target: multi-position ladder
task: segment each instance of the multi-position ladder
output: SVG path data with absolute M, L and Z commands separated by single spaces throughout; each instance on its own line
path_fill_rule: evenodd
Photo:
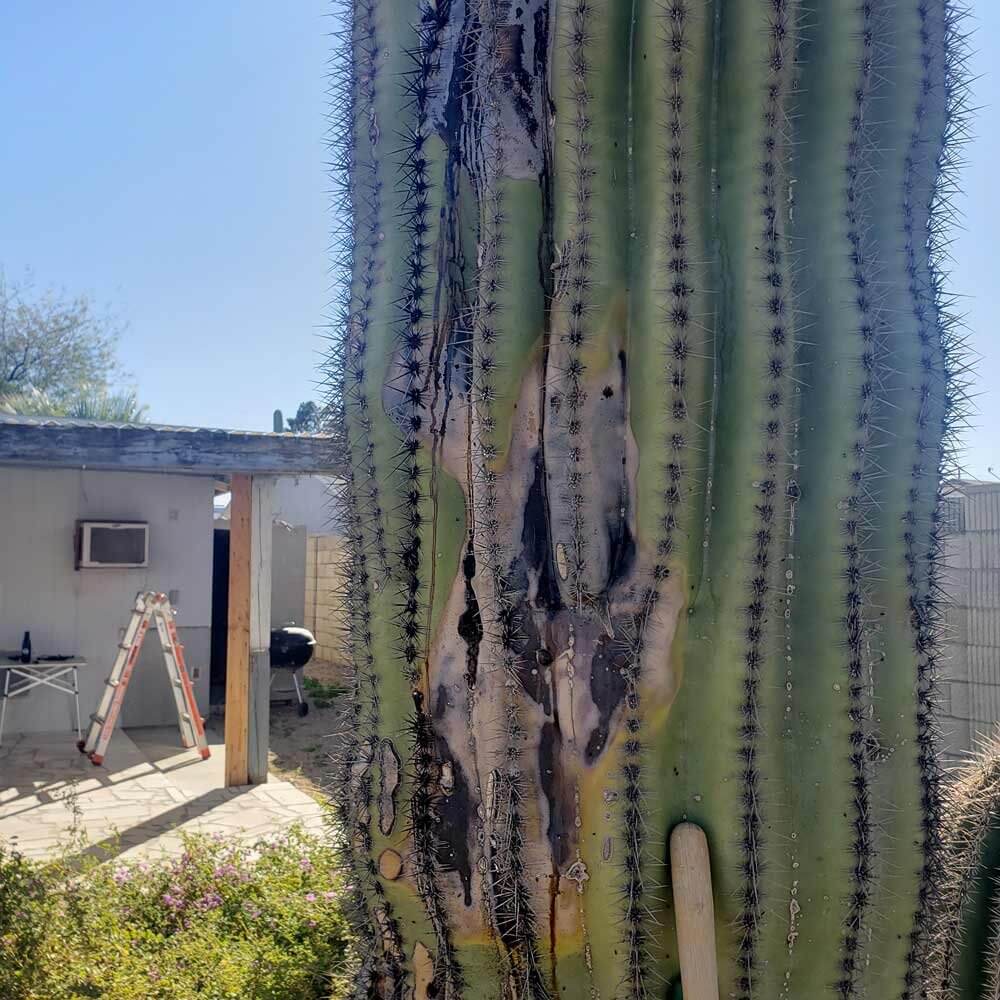
M 177 711 L 182 745 L 186 748 L 197 747 L 202 758 L 206 760 L 210 755 L 204 731 L 204 721 L 199 713 L 174 621 L 174 614 L 167 596 L 161 593 L 148 592 L 137 595 L 131 618 L 108 679 L 97 712 L 93 715 L 86 739 L 79 742 L 77 747 L 96 765 L 102 764 L 121 709 L 129 682 L 151 622 L 156 626 Z

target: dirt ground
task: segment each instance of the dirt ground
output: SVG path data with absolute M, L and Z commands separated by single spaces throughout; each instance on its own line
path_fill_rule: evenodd
M 269 771 L 278 779 L 288 781 L 321 803 L 327 803 L 330 795 L 324 790 L 331 779 L 333 767 L 331 757 L 338 745 L 338 731 L 344 703 L 346 682 L 343 669 L 328 663 L 307 664 L 306 677 L 323 685 L 318 696 L 315 688 L 307 694 L 309 713 L 304 717 L 298 716 L 296 704 L 273 703 L 271 709 Z

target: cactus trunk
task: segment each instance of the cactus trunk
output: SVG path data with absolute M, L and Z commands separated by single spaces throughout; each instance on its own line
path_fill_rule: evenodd
M 960 41 L 946 0 L 472 0 L 353 0 L 345 11 L 334 126 L 343 228 L 335 241 L 344 297 L 328 364 L 334 405 L 342 407 L 351 464 L 341 511 L 352 548 L 345 598 L 356 681 L 337 793 L 362 944 L 357 997 L 663 998 L 679 980 L 666 838 L 682 819 L 701 825 L 711 843 L 721 992 L 735 998 L 922 997 L 928 914 L 936 883 L 938 787 L 931 719 L 936 654 L 938 495 L 955 405 L 954 339 L 940 289 L 941 213 L 960 107 Z

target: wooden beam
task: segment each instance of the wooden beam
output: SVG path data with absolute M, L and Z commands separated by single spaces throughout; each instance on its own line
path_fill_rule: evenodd
M 343 468 L 338 440 L 334 436 L 261 433 L 152 425 L 114 425 L 49 418 L 16 417 L 0 414 L 0 464 L 49 467 L 184 473 L 206 475 L 237 473 L 267 475 L 338 474 Z
M 251 491 L 250 640 L 249 732 L 248 737 L 248 784 L 266 783 L 268 769 L 270 692 L 270 632 L 271 610 L 273 478 L 253 476 Z
M 231 485 L 230 526 L 230 570 L 229 579 L 226 695 L 224 723 L 225 753 L 225 786 L 232 787 L 248 784 L 248 750 L 250 691 L 251 607 L 251 567 L 252 533 L 251 526 L 252 478 L 245 475 L 233 475 Z

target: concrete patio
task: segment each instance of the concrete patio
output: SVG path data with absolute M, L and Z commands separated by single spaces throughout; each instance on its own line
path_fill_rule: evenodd
M 56 733 L 11 735 L 0 748 L 0 843 L 32 857 L 48 857 L 78 834 L 72 849 L 101 856 L 175 853 L 181 849 L 180 832 L 217 834 L 254 840 L 297 824 L 316 834 L 324 829 L 323 811 L 316 801 L 287 782 L 274 780 L 255 786 L 224 788 L 224 751 L 221 734 L 210 729 L 208 733 L 212 757 L 203 762 L 194 751 L 180 749 L 176 727 L 117 730 L 102 767 L 96 767 L 76 750 L 73 735 Z

